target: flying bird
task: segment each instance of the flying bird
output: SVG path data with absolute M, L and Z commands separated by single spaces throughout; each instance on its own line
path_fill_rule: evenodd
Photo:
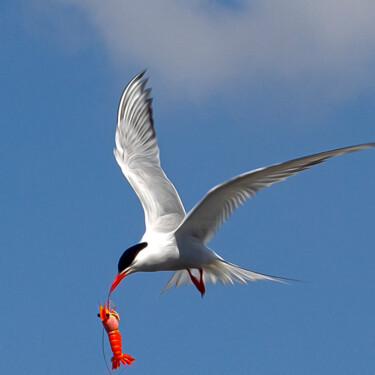
M 110 295 L 124 277 L 136 272 L 175 271 L 161 293 L 173 286 L 177 287 L 185 283 L 192 283 L 204 297 L 206 283 L 225 283 L 243 282 L 260 280 L 283 281 L 283 278 L 256 272 L 240 267 L 225 260 L 205 245 L 237 207 L 247 199 L 253 197 L 258 191 L 334 156 L 373 147 L 375 143 L 368 143 L 336 149 L 261 168 L 241 174 L 213 188 L 186 214 L 180 198 L 175 188 L 166 175 L 160 165 L 159 150 L 155 134 L 150 93 L 151 89 L 146 87 L 147 79 L 143 79 L 144 72 L 135 76 L 129 83 L 122 94 L 118 108 L 114 155 L 124 175 L 136 193 L 144 210 L 146 230 L 139 243 L 127 249 L 120 258 L 118 264 L 118 272 L 110 287 Z

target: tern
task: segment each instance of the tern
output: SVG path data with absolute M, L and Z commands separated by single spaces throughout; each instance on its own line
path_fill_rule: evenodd
M 150 88 L 146 89 L 147 79 L 143 79 L 144 72 L 135 76 L 126 87 L 121 97 L 118 108 L 114 155 L 124 175 L 134 190 L 140 201 L 144 210 L 146 230 L 139 243 L 125 250 L 118 262 L 118 272 L 110 287 L 109 296 L 124 277 L 136 272 L 175 271 L 161 293 L 173 286 L 192 283 L 204 297 L 206 283 L 243 283 L 260 280 L 282 281 L 286 279 L 252 271 L 228 262 L 211 249 L 206 244 L 237 207 L 247 199 L 253 197 L 258 191 L 334 156 L 373 147 L 375 143 L 369 143 L 351 146 L 323 152 L 243 173 L 213 188 L 186 214 L 180 198 L 174 186 L 167 177 L 160 165 L 159 151 L 154 128 Z

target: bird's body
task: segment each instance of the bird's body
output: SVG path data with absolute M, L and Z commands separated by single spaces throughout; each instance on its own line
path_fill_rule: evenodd
M 207 247 L 199 240 L 190 236 L 177 236 L 174 232 L 166 233 L 153 233 L 149 234 L 146 232 L 140 242 L 147 242 L 148 246 L 140 252 L 136 259 L 132 268 L 146 272 L 161 271 L 175 271 L 183 269 L 197 269 L 208 264 L 214 259 L 220 259 L 218 255 Z
M 334 156 L 375 146 L 375 143 L 357 145 L 320 153 L 244 173 L 211 189 L 187 215 L 176 190 L 165 174 L 160 165 L 159 153 L 153 123 L 151 101 L 149 97 L 150 89 L 145 89 L 147 80 L 142 80 L 143 73 L 134 77 L 124 90 L 119 104 L 114 154 L 119 166 L 141 201 L 145 215 L 146 230 L 139 243 L 126 250 L 119 260 L 118 273 L 111 286 L 110 294 L 125 275 L 137 272 L 175 271 L 163 291 L 174 285 L 178 286 L 184 283 L 193 283 L 203 296 L 206 283 L 229 283 L 262 280 L 282 281 L 283 278 L 263 274 L 248 270 L 227 262 L 212 250 L 205 245 L 235 209 L 247 199 L 253 196 L 260 190 Z

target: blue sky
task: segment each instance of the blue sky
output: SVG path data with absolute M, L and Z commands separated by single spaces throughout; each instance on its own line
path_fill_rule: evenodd
M 112 154 L 118 100 L 127 81 L 147 67 L 154 100 L 154 116 L 163 167 L 189 210 L 212 186 L 247 170 L 337 147 L 375 141 L 375 35 L 373 24 L 375 9 L 372 1 L 342 2 L 337 0 L 308 2 L 200 1 L 34 1 L 26 2 L 5 0 L 1 4 L 1 139 L 1 220 L 2 260 L 0 264 L 2 307 L 0 351 L 0 372 L 6 374 L 106 374 L 101 347 L 101 325 L 97 317 L 97 303 L 105 299 L 122 251 L 139 241 L 144 229 L 141 206 L 117 165 Z M 156 298 L 170 275 L 166 273 L 131 275 L 112 295 L 121 319 L 124 351 L 137 358 L 133 366 L 115 373 L 148 374 L 207 374 L 374 373 L 374 348 L 375 285 L 373 280 L 375 233 L 375 149 L 336 158 L 263 191 L 239 208 L 208 245 L 229 261 L 253 270 L 302 280 L 288 285 L 265 282 L 231 286 L 209 285 L 203 300 L 192 286 L 169 291 Z M 112 355 L 106 344 L 107 359 Z

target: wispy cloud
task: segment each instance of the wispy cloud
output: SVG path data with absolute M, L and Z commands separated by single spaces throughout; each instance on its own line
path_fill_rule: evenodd
M 84 11 L 95 26 L 117 65 L 131 61 L 142 67 L 148 66 L 159 79 L 187 88 L 191 92 L 205 92 L 208 87 L 216 89 L 232 85 L 237 81 L 258 85 L 264 80 L 285 83 L 307 90 L 323 92 L 331 98 L 344 97 L 373 86 L 375 82 L 375 2 L 371 0 L 320 0 L 310 1 L 290 0 L 286 2 L 275 0 L 256 1 L 252 0 L 232 2 L 235 6 L 230 6 L 230 2 L 219 1 L 179 0 L 161 0 L 157 1 L 137 0 L 110 1 L 96 0 L 59 0 L 64 4 L 74 5 Z

